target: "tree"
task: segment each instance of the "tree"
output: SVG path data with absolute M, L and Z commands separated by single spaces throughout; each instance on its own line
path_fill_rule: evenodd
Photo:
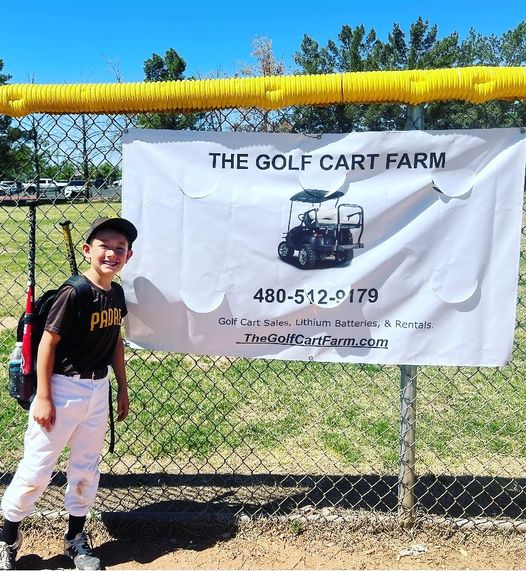
M 13 126 L 13 121 L 11 117 L 4 115 L 0 115 L 0 179 L 19 180 L 24 180 L 33 173 L 33 151 L 31 139 L 32 135 L 32 130 L 25 130 L 17 126 Z M 10 75 L 0 73 L 0 85 L 4 85 L 11 79 Z M 0 58 L 0 72 L 2 71 L 4 64 Z
M 14 127 L 12 118 L 5 115 L 0 115 L 0 178 L 12 180 L 26 180 L 41 176 L 39 166 L 42 162 L 43 153 L 37 142 L 37 132 L 35 119 L 31 120 L 32 126 L 23 129 L 19 126 Z M 10 75 L 0 73 L 0 85 L 4 85 L 11 79 Z M 0 58 L 0 72 L 2 71 L 4 64 Z
M 102 179 L 106 181 L 113 181 L 121 177 L 121 169 L 117 168 L 111 163 L 107 161 L 104 161 L 95 166 L 91 174 L 91 179 Z
M 170 48 L 166 53 L 164 58 L 154 53 L 151 58 L 145 61 L 144 70 L 146 81 L 167 81 L 180 80 L 184 79 L 184 72 L 186 68 L 186 64 L 176 51 Z
M 21 136 L 20 130 L 11 127 L 12 119 L 6 115 L 0 115 L 0 178 L 7 179 L 16 179 L 17 167 L 20 157 L 17 157 L 16 149 L 13 146 Z M 4 85 L 11 79 L 10 75 L 1 73 L 5 64 L 0 58 L 0 85 Z
M 408 37 L 396 22 L 385 42 L 379 39 L 374 29 L 367 32 L 363 26 L 352 27 L 344 25 L 338 36 L 338 41 L 329 40 L 324 48 L 311 38 L 305 35 L 295 59 L 302 73 L 315 74 L 322 73 L 452 68 L 476 65 L 501 66 L 522 66 L 526 61 L 526 22 L 519 24 L 516 29 L 504 33 L 501 37 L 479 35 L 472 29 L 464 41 L 460 43 L 458 33 L 453 33 L 440 40 L 437 26 L 430 26 L 429 21 L 420 18 L 410 26 Z M 299 108 L 296 113 L 297 125 L 302 130 L 314 133 L 404 129 L 406 121 L 406 107 L 396 104 L 375 104 L 353 105 L 335 105 L 323 108 Z M 526 101 L 495 101 L 480 105 L 459 101 L 445 101 L 425 104 L 425 127 L 431 129 L 462 128 L 477 128 L 503 126 L 521 126 L 525 123 Z
M 238 75 L 249 77 L 260 77 L 279 76 L 284 74 L 286 69 L 283 58 L 279 59 L 274 54 L 272 42 L 269 38 L 262 36 L 256 36 L 252 41 L 252 50 L 251 55 L 255 62 L 242 64 Z M 256 108 L 240 110 L 238 121 L 231 121 L 230 126 L 235 130 L 246 130 L 248 124 L 251 131 L 272 132 L 291 131 L 290 121 L 284 119 L 282 112 L 269 111 Z
M 47 178 L 51 178 L 55 180 L 70 180 L 78 177 L 78 166 L 73 162 L 67 159 L 59 162 L 50 161 L 46 163 L 41 172 L 42 176 Z
M 240 75 L 253 77 L 262 76 L 276 76 L 285 74 L 285 65 L 283 59 L 278 60 L 273 53 L 273 49 L 272 40 L 263 36 L 256 36 L 252 41 L 252 49 L 251 56 L 256 60 L 256 64 L 244 64 L 240 70 Z
M 164 58 L 155 53 L 144 63 L 145 82 L 171 81 L 177 81 L 185 79 L 184 74 L 186 67 L 186 63 L 173 48 L 171 48 L 166 51 Z M 144 115 L 139 122 L 140 127 L 158 129 L 194 129 L 201 115 L 197 113 L 190 114 L 172 113 L 155 113 L 150 115 Z
M 426 128 L 437 128 L 441 129 L 464 128 L 521 127 L 526 123 L 526 100 L 508 101 L 499 100 L 476 105 L 460 101 L 450 101 L 431 103 L 426 106 Z M 472 66 L 481 65 L 505 67 L 519 67 L 526 64 L 526 22 L 522 22 L 513 30 L 506 31 L 500 38 L 494 35 L 484 36 L 471 29 L 467 37 L 459 46 L 459 64 L 463 66 Z

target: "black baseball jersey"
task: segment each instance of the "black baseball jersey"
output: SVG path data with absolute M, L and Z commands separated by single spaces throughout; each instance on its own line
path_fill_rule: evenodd
M 118 284 L 112 283 L 112 289 L 108 291 L 99 288 L 84 276 L 91 288 L 92 299 L 87 301 L 77 299 L 77 294 L 74 288 L 68 285 L 61 288 L 47 318 L 45 330 L 60 335 L 62 339 L 57 346 L 55 362 L 53 372 L 70 375 L 87 371 L 99 370 L 110 364 L 120 330 L 122 319 L 127 313 L 122 289 Z

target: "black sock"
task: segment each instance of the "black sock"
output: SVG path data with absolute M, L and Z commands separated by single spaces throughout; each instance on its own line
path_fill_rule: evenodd
M 4 521 L 4 526 L 1 534 L 0 539 L 9 545 L 13 544 L 17 541 L 18 537 L 18 531 L 20 522 L 13 522 L 6 519 Z
M 70 540 L 74 539 L 77 534 L 82 532 L 83 530 L 86 519 L 86 516 L 75 516 L 69 515 L 68 532 L 67 530 L 66 539 Z

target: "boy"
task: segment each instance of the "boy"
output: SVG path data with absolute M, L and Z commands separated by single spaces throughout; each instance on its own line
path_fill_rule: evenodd
M 122 218 L 98 218 L 90 225 L 83 248 L 84 255 L 91 267 L 83 274 L 93 292 L 92 311 L 80 313 L 75 304 L 76 291 L 70 286 L 62 287 L 50 311 L 38 350 L 37 363 L 37 391 L 30 408 L 23 458 L 10 485 L 5 492 L 1 505 L 4 517 L 4 527 L 0 536 L 0 569 L 14 569 L 17 551 L 21 545 L 20 522 L 33 511 L 36 502 L 47 487 L 59 455 L 67 444 L 70 448 L 65 505 L 69 518 L 65 542 L 65 554 L 73 560 L 77 569 L 101 569 L 101 562 L 92 552 L 87 536 L 83 530 L 86 517 L 95 500 L 100 475 L 98 465 L 105 435 L 109 406 L 108 364 L 112 367 L 118 386 L 118 420 L 122 421 L 127 416 L 129 407 L 124 359 L 124 347 L 120 332 L 121 319 L 127 312 L 121 287 L 111 281 L 132 256 L 132 245 L 138 234 L 132 222 Z

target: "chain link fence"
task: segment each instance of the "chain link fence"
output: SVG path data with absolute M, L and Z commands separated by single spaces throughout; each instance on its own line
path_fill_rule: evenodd
M 115 454 L 104 450 L 96 512 L 148 519 L 228 518 L 274 516 L 377 521 L 399 517 L 403 471 L 401 459 L 401 372 L 399 367 L 195 356 L 126 348 L 132 414 L 118 427 Z M 190 121 L 195 130 L 301 132 L 307 115 L 312 126 L 312 109 L 296 107 L 274 112 L 235 109 L 188 115 L 36 115 L 12 121 L 11 126 L 20 136 L 14 146 L 21 164 L 15 177 L 0 172 L 3 184 L 0 199 L 0 323 L 0 350 L 4 365 L 0 372 L 0 474 L 2 490 L 8 484 L 20 459 L 27 415 L 7 394 L 7 361 L 25 298 L 28 234 L 26 198 L 37 198 L 37 295 L 63 282 L 70 272 L 59 222 L 70 219 L 81 273 L 88 267 L 80 258 L 82 235 L 96 215 L 120 215 L 121 205 L 121 134 L 129 126 L 169 127 Z M 415 477 L 403 493 L 412 495 L 416 518 L 484 526 L 500 523 L 517 531 L 526 525 L 526 427 L 524 254 L 522 250 L 514 357 L 505 369 L 424 367 L 417 370 L 417 394 L 407 403 L 417 411 L 406 428 L 415 431 Z M 39 513 L 49 516 L 62 505 L 66 460 L 61 457 L 50 486 L 39 503 Z

